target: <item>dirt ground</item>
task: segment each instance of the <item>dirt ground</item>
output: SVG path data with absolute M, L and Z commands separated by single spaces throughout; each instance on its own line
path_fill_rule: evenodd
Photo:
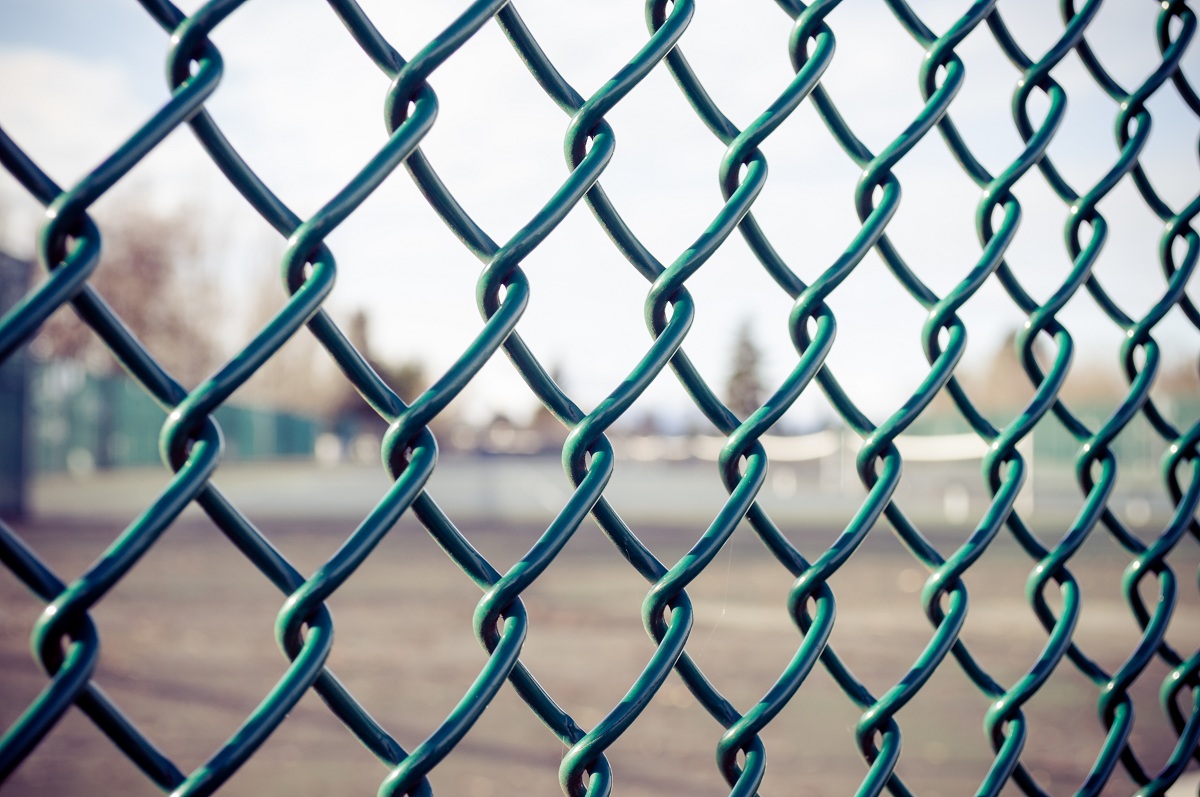
M 281 676 L 287 662 L 274 643 L 273 623 L 284 598 L 206 521 L 192 518 L 177 524 L 92 612 L 104 645 L 96 682 L 185 771 L 201 764 Z M 368 710 L 410 751 L 452 708 L 486 660 L 470 623 L 480 592 L 413 521 L 404 520 L 329 603 L 337 632 L 329 666 Z M 522 659 L 550 694 L 586 729 L 622 699 L 654 650 L 639 617 L 647 585 L 589 522 L 523 597 L 531 621 Z M 690 590 L 697 616 L 687 649 L 727 697 L 744 712 L 761 697 L 793 654 L 801 636 L 785 611 L 791 578 L 744 526 Z M 839 612 L 831 644 L 876 696 L 900 681 L 931 635 L 918 596 L 927 572 L 881 527 L 832 580 Z M 348 733 L 311 692 L 257 753 L 221 790 L 222 795 L 374 795 L 388 770 Z M 769 760 L 763 795 L 853 795 L 866 770 L 852 733 L 860 712 L 820 666 L 763 736 Z M 727 795 L 713 756 L 721 730 L 674 675 L 636 723 L 607 753 L 615 774 L 615 795 Z M 905 742 L 898 771 L 917 795 L 973 794 L 993 757 L 982 723 L 988 701 L 949 658 L 898 718 Z M 561 794 L 556 776 L 564 748 L 507 686 L 456 750 L 430 776 L 436 794 L 472 796 Z M 1029 668 L 1047 638 L 1023 596 L 1032 561 L 1002 537 L 967 576 L 972 606 L 962 638 L 997 681 L 1009 686 Z M 1091 765 L 1105 737 L 1096 709 L 1099 689 L 1065 661 L 1026 708 L 1031 730 L 1023 759 L 1050 794 L 1073 794 Z M 0 789 L 2 795 L 152 795 L 160 792 L 75 708 Z M 1120 593 L 1119 578 L 1131 558 L 1099 531 L 1071 563 L 1085 595 L 1076 641 L 1111 673 L 1138 642 L 1138 627 Z M 29 634 L 42 606 L 6 569 L 0 569 L 0 725 L 7 728 L 46 683 L 29 652 Z M 120 524 L 42 521 L 17 530 L 65 581 L 77 577 L 120 531 Z M 1167 668 L 1156 659 L 1138 680 L 1132 746 L 1150 770 L 1162 766 L 1176 738 L 1156 699 Z M 352 529 L 352 523 L 272 520 L 262 530 L 303 573 L 312 572 Z M 1172 557 L 1181 593 L 1167 639 L 1186 653 L 1200 645 L 1199 546 L 1188 537 Z M 500 571 L 516 563 L 542 530 L 532 525 L 463 529 Z M 674 563 L 703 529 L 636 529 L 663 562 Z M 814 558 L 835 535 L 831 530 L 800 530 L 794 541 Z M 1120 767 L 1104 794 L 1129 795 L 1136 789 Z M 945 554 L 961 540 L 964 532 L 945 530 L 934 539 Z

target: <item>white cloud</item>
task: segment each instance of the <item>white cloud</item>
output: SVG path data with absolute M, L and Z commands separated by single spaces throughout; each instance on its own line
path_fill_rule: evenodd
M 46 171 L 62 185 L 74 182 L 125 140 L 141 121 L 146 109 L 136 96 L 127 74 L 116 64 L 77 58 L 68 53 L 41 49 L 8 49 L 0 51 L 0 83 L 6 88 L 0 95 L 0 126 Z

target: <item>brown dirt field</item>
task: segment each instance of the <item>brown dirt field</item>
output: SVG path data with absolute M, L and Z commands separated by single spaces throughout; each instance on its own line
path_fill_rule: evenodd
M 104 644 L 96 682 L 184 770 L 200 765 L 281 676 L 287 662 L 274 643 L 273 624 L 283 598 L 208 522 L 191 518 L 176 525 L 92 612 Z M 471 615 L 481 593 L 415 524 L 405 519 L 330 602 L 337 632 L 329 666 L 379 721 L 409 750 L 423 740 L 457 701 L 486 659 L 472 632 Z M 585 727 L 592 727 L 624 694 L 654 651 L 639 617 L 647 587 L 589 521 L 546 573 L 523 596 L 531 622 L 522 658 L 551 695 Z M 784 608 L 791 579 L 744 526 L 690 590 L 697 616 L 687 649 L 733 703 L 745 711 L 767 690 L 801 639 Z M 882 527 L 832 580 L 839 607 L 832 645 L 876 696 L 900 680 L 930 636 L 918 594 L 927 573 Z M 388 772 L 310 692 L 256 755 L 218 792 L 223 795 L 373 795 Z M 728 794 L 713 758 L 721 730 L 673 675 L 643 715 L 607 753 L 615 773 L 614 793 L 627 796 Z M 860 712 L 819 666 L 763 737 L 769 758 L 763 794 L 852 795 L 866 770 L 851 732 Z M 898 719 L 905 742 L 898 770 L 917 795 L 973 794 L 993 757 L 981 723 L 989 703 L 949 658 Z M 556 773 L 564 748 L 507 686 L 456 750 L 430 776 L 436 793 L 450 795 L 560 795 Z M 1028 668 L 1047 638 L 1022 595 L 1033 563 L 1003 536 L 966 577 L 972 603 L 963 638 L 996 679 L 1008 686 Z M 160 792 L 75 708 L 0 789 L 3 795 L 152 795 Z M 1099 749 L 1104 735 L 1096 713 L 1097 688 L 1065 661 L 1026 709 L 1031 728 L 1023 759 L 1051 794 L 1074 793 Z M 1131 558 L 1098 531 L 1071 564 L 1085 595 L 1077 642 L 1111 672 L 1136 644 L 1139 630 L 1119 591 L 1120 573 Z M 29 652 L 29 634 L 42 606 L 6 569 L 0 571 L 0 726 L 7 727 L 46 683 Z M 41 521 L 17 529 L 65 581 L 78 576 L 120 530 L 119 524 Z M 1138 712 L 1131 743 L 1148 768 L 1161 766 L 1176 738 L 1156 700 L 1167 667 L 1155 660 L 1134 689 Z M 262 530 L 303 573 L 312 572 L 351 529 L 350 522 L 264 521 Z M 1195 587 L 1200 547 L 1188 537 L 1172 557 L 1181 593 L 1168 638 L 1186 653 L 1200 645 L 1200 598 Z M 535 540 L 540 527 L 463 528 L 499 570 L 511 566 Z M 702 530 L 649 528 L 636 531 L 668 564 L 683 554 Z M 823 529 L 795 539 L 814 558 L 834 535 Z M 1104 794 L 1130 794 L 1136 789 L 1120 767 Z M 954 548 L 956 534 L 945 530 L 935 538 L 944 554 Z

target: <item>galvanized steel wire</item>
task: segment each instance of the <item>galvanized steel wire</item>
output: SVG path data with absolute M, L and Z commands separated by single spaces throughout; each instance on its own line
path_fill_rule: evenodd
M 610 794 L 614 774 L 604 753 L 635 721 L 674 671 L 722 728 L 716 761 L 732 795 L 756 794 L 767 767 L 762 732 L 821 664 L 862 714 L 854 734 L 867 767 L 858 794 L 911 793 L 896 773 L 903 730 L 896 716 L 940 667 L 958 667 L 992 703 L 985 722 L 995 759 L 977 793 L 996 796 L 1011 782 L 1031 796 L 1047 793 L 1021 761 L 1028 732 L 1022 708 L 1057 668 L 1074 667 L 1095 685 L 1107 738 L 1078 794 L 1099 795 L 1118 766 L 1148 795 L 1162 793 L 1200 753 L 1200 649 L 1178 651 L 1164 639 L 1181 585 L 1167 558 L 1186 536 L 1200 536 L 1200 424 L 1178 428 L 1150 395 L 1162 359 L 1155 327 L 1175 307 L 1199 330 L 1200 312 L 1186 291 L 1200 257 L 1200 238 L 1192 227 L 1200 195 L 1181 208 L 1167 204 L 1139 161 L 1151 130 L 1150 97 L 1171 89 L 1199 116 L 1200 100 L 1179 65 L 1197 30 L 1195 13 L 1183 2 L 1162 3 L 1156 32 L 1162 63 L 1139 86 L 1121 86 L 1104 68 L 1085 38 L 1100 3 L 1062 1 L 1063 35 L 1042 54 L 1025 53 L 1010 34 L 994 0 L 979 0 L 939 34 L 901 0 L 887 0 L 898 23 L 928 53 L 919 70 L 922 109 L 891 142 L 873 152 L 848 124 L 821 78 L 835 58 L 836 35 L 826 19 L 840 2 L 777 1 L 794 20 L 789 45 L 794 78 L 746 129 L 739 129 L 710 96 L 685 57 L 694 0 L 648 0 L 645 45 L 591 97 L 576 91 L 542 49 L 511 2 L 473 2 L 437 37 L 408 58 L 397 51 L 353 0 L 328 0 L 351 36 L 390 83 L 384 108 L 388 136 L 366 166 L 311 216 L 301 219 L 252 169 L 206 109 L 223 74 L 222 55 L 208 37 L 245 0 L 213 0 L 188 17 L 166 0 L 139 0 L 169 38 L 169 101 L 75 186 L 59 187 L 15 141 L 0 131 L 0 161 L 47 210 L 36 252 L 49 277 L 0 319 L 0 360 L 12 356 L 58 308 L 69 302 L 144 390 L 169 413 L 159 444 L 174 478 L 89 570 L 65 584 L 9 527 L 0 526 L 0 561 L 47 605 L 33 632 L 34 651 L 47 676 L 46 688 L 0 739 L 0 782 L 25 759 L 71 706 L 78 706 L 162 791 L 181 796 L 213 794 L 255 751 L 310 689 L 387 768 L 379 794 L 429 794 L 429 778 L 507 682 L 566 747 L 559 782 L 571 797 Z M 201 768 L 183 773 L 93 682 L 101 634 L 89 614 L 192 503 L 201 508 L 283 597 L 275 634 L 290 667 L 233 736 Z M 88 213 L 93 204 L 174 131 L 185 126 L 248 204 L 288 242 L 281 265 L 289 301 L 234 358 L 190 390 L 160 366 L 90 285 L 104 234 Z M 329 560 L 306 579 L 211 481 L 221 463 L 221 434 L 211 414 L 298 333 L 315 335 L 359 393 L 388 424 L 381 455 L 393 485 Z M 487 662 L 444 722 L 411 751 L 402 747 L 326 667 L 334 630 L 326 604 L 405 513 L 412 513 L 483 593 L 473 622 Z M 380 378 L 323 309 L 338 268 L 327 237 L 402 166 L 441 219 L 484 266 L 475 288 L 482 325 L 453 365 L 410 404 Z M 437 465 L 437 444 L 428 426 L 502 349 L 538 400 L 569 429 L 561 460 L 575 491 L 524 558 L 503 573 L 478 552 L 425 488 Z M 505 242 L 492 239 L 449 191 L 420 147 L 438 119 L 435 72 L 484 26 L 494 22 L 565 119 L 566 178 L 535 215 Z M 529 625 L 520 595 L 544 572 L 590 514 L 648 586 L 641 615 L 652 644 L 640 677 L 600 721 L 585 729 L 558 705 L 520 660 Z M 521 261 L 582 205 L 647 284 L 643 311 L 651 339 L 638 364 L 588 413 L 559 387 L 520 336 L 531 287 Z M 668 70 L 695 114 L 726 150 L 719 169 L 723 205 L 695 241 L 669 263 L 654 257 L 601 185 L 617 139 L 605 115 L 660 65 Z M 727 501 L 687 554 L 675 563 L 659 561 L 604 495 L 618 462 L 606 432 L 669 369 L 726 442 L 718 461 Z M 706 677 L 687 652 L 694 617 L 687 587 L 709 565 L 744 519 L 794 580 L 787 605 L 797 631 L 795 655 L 773 685 L 752 707 L 738 708 Z M 758 410 L 736 418 L 683 350 L 696 308 L 686 283 L 735 232 L 792 303 L 790 321 L 795 367 Z M 853 197 L 861 229 L 811 283 L 804 282 L 773 246 L 753 212 L 768 175 L 762 144 L 806 102 L 862 174 Z M 769 464 L 761 441 L 805 391 L 820 390 L 863 444 L 856 463 L 866 498 L 832 546 L 808 558 L 756 500 Z M 871 693 L 830 646 L 837 601 L 829 581 L 885 518 L 929 575 L 921 598 L 932 633 L 908 672 L 880 694 Z M 871 420 L 841 385 L 827 362 L 838 323 L 827 302 L 871 250 L 928 316 L 922 335 L 928 371 L 916 391 L 885 419 Z M 894 500 L 903 462 L 895 442 L 943 390 L 988 449 L 982 466 L 992 500 L 968 538 L 954 550 L 938 550 Z M 981 255 L 952 289 L 940 296 L 908 265 L 887 231 L 901 199 L 895 166 L 934 130 L 980 193 L 975 218 Z M 960 637 L 969 609 L 962 575 L 1006 532 L 1030 557 L 1029 600 L 1048 641 L 1022 677 L 1009 684 L 994 679 Z M 955 373 L 965 351 L 967 328 L 957 312 L 988 282 L 998 282 L 1027 320 L 1016 341 L 1034 396 L 1017 416 L 999 427 L 986 417 Z M 965 67 L 954 49 L 968 36 L 991 36 L 1020 73 L 1011 112 L 1024 149 L 995 175 L 978 160 L 952 118 Z M 1127 177 L 1163 225 L 1159 259 L 1167 287 L 1148 313 L 1131 317 L 1092 272 L 1108 231 L 1099 203 Z M 1116 671 L 1106 670 L 1072 638 L 1082 606 L 1070 559 L 1092 535 L 1111 535 L 1131 557 L 1121 588 L 1143 637 Z M 1057 314 L 1083 291 L 1125 335 L 1121 350 L 1127 394 L 1111 417 L 1093 429 L 1060 398 L 1076 342 Z M 1116 159 L 1095 185 L 1071 185 L 1047 153 L 1064 115 L 1066 95 L 1053 70 L 1072 53 L 1116 105 Z M 1081 510 L 1057 542 L 1047 546 L 1015 507 L 1029 473 L 1021 443 L 1052 414 L 1077 441 Z M 1038 171 L 1063 204 L 1071 271 L 1045 301 L 1035 300 L 1005 260 L 1023 210 L 1013 186 Z M 1174 513 L 1149 545 L 1129 530 L 1110 505 L 1119 465 L 1111 443 L 1139 415 L 1169 447 L 1160 472 Z M 1171 669 L 1161 697 L 1178 737 L 1164 768 L 1150 770 L 1127 743 L 1134 719 L 1129 689 L 1156 656 Z M 1053 341 L 1050 363 L 1034 355 L 1036 342 Z M 1030 110 L 1034 101 L 1049 101 L 1045 115 Z

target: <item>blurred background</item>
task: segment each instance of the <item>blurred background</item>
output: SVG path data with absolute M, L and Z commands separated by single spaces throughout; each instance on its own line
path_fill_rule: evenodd
M 191 387 L 235 355 L 288 299 L 278 274 L 285 243 L 236 192 L 182 127 L 91 208 L 105 244 L 92 284 L 171 373 Z M 69 582 L 167 485 L 156 444 L 165 413 L 125 374 L 100 340 L 64 306 L 0 372 L 0 514 Z M 267 690 L 285 666 L 270 629 L 282 599 L 194 507 L 96 610 L 106 649 L 97 678 L 180 761 L 197 766 Z M 303 219 L 318 210 L 387 140 L 381 112 L 389 84 L 322 1 L 254 0 L 212 32 L 226 71 L 206 109 L 261 178 Z M 305 574 L 316 568 L 385 494 L 389 479 L 378 458 L 385 425 L 303 330 L 216 414 L 227 445 L 215 482 Z M 0 126 L 64 188 L 77 183 L 165 103 L 168 35 L 132 0 L 0 0 Z M 442 376 L 483 326 L 474 291 L 481 265 L 437 217 L 406 174 L 398 171 L 326 241 L 338 260 L 337 286 L 324 308 L 395 391 L 409 402 Z M 411 750 L 447 712 L 484 659 L 469 625 L 478 591 L 410 518 L 331 601 L 339 629 L 332 665 Z M 429 78 L 441 107 L 422 150 L 478 225 L 501 244 L 528 222 L 567 177 L 562 151 L 569 118 L 539 89 L 496 24 L 487 25 Z M 441 452 L 428 492 L 502 571 L 520 559 L 572 493 L 559 459 L 567 431 L 535 398 L 507 359 L 497 356 L 431 425 Z M 625 380 L 652 340 L 642 316 L 649 288 L 581 204 L 523 263 L 533 294 L 517 331 L 562 388 L 587 412 Z M 654 649 L 637 616 L 645 585 L 590 521 L 530 592 L 529 666 L 586 728 L 620 698 Z M 722 208 L 718 170 L 725 147 L 704 126 L 662 66 L 609 113 L 618 149 L 600 182 L 646 247 L 664 266 L 682 255 Z M 606 496 L 667 565 L 684 555 L 727 498 L 715 461 L 724 441 L 669 372 L 664 373 L 609 432 L 618 462 Z M 781 384 L 798 360 L 788 324 L 792 302 L 735 234 L 687 283 L 697 314 L 683 349 L 724 401 L 743 419 Z M 744 711 L 761 695 L 799 643 L 785 605 L 790 578 L 745 526 L 691 592 L 699 608 L 689 649 Z M 807 101 L 763 145 L 771 173 L 753 214 L 799 278 L 812 283 L 861 229 L 852 197 L 860 174 Z M 867 493 L 853 464 L 862 443 L 814 384 L 763 440 L 771 465 L 759 500 L 799 548 L 815 559 L 848 523 Z M 874 424 L 897 412 L 929 371 L 920 332 L 927 315 L 872 251 L 829 300 L 839 328 L 827 365 Z M 902 678 L 931 633 L 918 596 L 928 574 L 882 523 L 832 583 L 841 603 L 833 644 L 877 695 Z M 881 1 L 862 0 L 830 14 L 838 52 L 822 81 L 855 133 L 877 153 L 923 108 L 917 74 L 925 54 Z M 739 128 L 749 125 L 794 77 L 787 46 L 792 22 L 774 3 L 703 2 L 679 45 L 716 102 Z M 894 169 L 905 194 L 887 233 L 915 273 L 942 296 L 982 257 L 974 220 L 981 192 L 931 132 Z M 987 448 L 943 395 L 897 441 L 905 466 L 896 500 L 946 555 L 966 538 L 991 501 L 980 467 Z M 907 745 L 899 770 L 920 795 L 973 792 L 992 757 L 981 723 L 988 704 L 950 660 L 900 719 Z M 675 679 L 611 754 L 622 792 L 726 794 L 711 757 L 719 729 Z M 860 711 L 819 671 L 766 737 L 775 793 L 849 794 L 865 771 L 850 732 Z M 228 787 L 229 793 L 372 792 L 385 773 L 311 696 Z M 555 794 L 560 745 L 508 691 L 433 779 L 449 794 Z M 640 5 L 523 1 L 518 9 L 546 53 L 582 96 L 596 92 L 649 38 Z M 1033 662 L 1046 638 L 1022 592 L 1035 563 L 1003 533 L 967 580 L 973 603 L 965 637 L 1006 686 Z M 1013 343 L 1028 318 L 992 279 L 961 310 L 970 338 L 957 377 L 993 424 L 1010 424 L 1035 393 Z M 1032 704 L 1028 765 L 1052 794 L 1072 792 L 1103 742 L 1095 686 L 1065 662 Z M 950 113 L 976 158 L 999 174 L 1023 151 L 1010 106 L 1019 73 L 983 26 L 957 46 L 967 77 Z M 150 793 L 153 789 L 83 717 L 71 715 L 0 790 L 11 794 Z M 1158 258 L 1162 226 L 1126 177 L 1098 205 L 1110 228 L 1093 274 L 1131 317 L 1141 318 L 1166 289 Z M 1067 113 L 1047 155 L 1079 194 L 1100 182 L 1120 154 L 1113 124 L 1119 109 L 1071 52 L 1051 74 L 1068 93 Z M 1120 364 L 1122 332 L 1082 290 L 1058 315 L 1077 346 L 1062 399 L 1094 430 L 1115 413 L 1129 389 Z M 1085 591 L 1080 643 L 1112 672 L 1132 652 L 1140 633 L 1119 586 L 1132 557 L 1098 527 L 1073 564 Z M 1081 443 L 1049 415 L 1020 446 L 1031 469 L 1016 506 L 1048 547 L 1058 542 L 1085 501 L 1074 470 Z M 1035 170 L 1014 187 L 1024 215 L 1006 260 L 1031 296 L 1044 302 L 1072 268 L 1062 231 L 1071 211 Z M 1147 543 L 1162 532 L 1173 507 L 1158 471 L 1168 444 L 1137 415 L 1113 443 L 1121 468 L 1108 506 Z M 1179 209 L 1200 187 L 1199 124 L 1170 85 L 1147 101 L 1154 125 L 1140 161 L 1159 194 Z M 25 648 L 41 607 L 7 571 L 0 571 L 0 726 L 7 727 L 45 682 Z M 1088 41 L 1121 85 L 1138 86 L 1161 61 L 1154 34 L 1159 5 L 1108 4 L 1088 29 Z M 45 279 L 34 250 L 45 212 L 7 173 L 0 173 L 0 311 Z M 1152 394 L 1163 413 L 1183 429 L 1200 420 L 1200 337 L 1177 307 L 1154 330 L 1164 355 Z M 462 11 L 461 3 L 363 2 L 363 8 L 402 55 L 411 58 Z M 1157 658 L 1139 681 L 1135 750 L 1160 767 L 1176 739 L 1154 696 L 1167 670 Z M 1052 7 L 1002 0 L 998 6 L 1018 43 L 1036 59 L 1064 32 Z M 1168 638 L 1186 653 L 1200 640 L 1200 598 L 1184 588 Z M 947 30 L 967 4 L 912 3 L 933 31 Z M 1174 569 L 1189 583 L 1199 556 L 1190 537 L 1171 556 Z M 1200 71 L 1200 50 L 1191 48 L 1181 66 L 1189 77 Z M 1107 795 L 1136 789 L 1119 769 Z

